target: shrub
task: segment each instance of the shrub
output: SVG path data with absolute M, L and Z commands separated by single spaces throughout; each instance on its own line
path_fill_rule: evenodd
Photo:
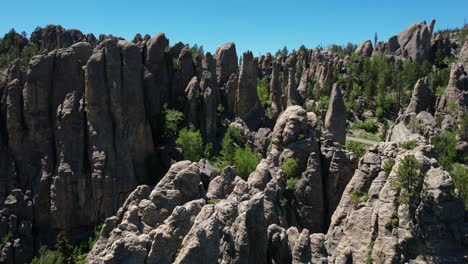
M 329 97 L 327 96 L 322 96 L 318 101 L 319 108 L 322 109 L 327 109 L 329 102 Z
M 390 229 L 397 228 L 399 225 L 399 221 L 398 212 L 393 210 L 391 219 L 385 224 L 385 228 Z
M 219 203 L 220 200 L 216 199 L 209 199 L 207 203 L 210 204 L 216 205 L 215 204 Z
M 81 244 L 74 246 L 71 245 L 66 237 L 63 233 L 60 233 L 57 238 L 57 242 L 55 246 L 55 250 L 50 250 L 45 246 L 40 248 L 38 254 L 31 262 L 31 264 L 63 264 L 68 263 L 85 264 L 85 261 L 88 254 L 94 246 L 100 236 L 100 232 L 102 228 L 102 225 L 98 225 L 94 230 L 93 235 L 90 236 L 87 241 L 82 242 Z
M 299 179 L 296 177 L 291 177 L 293 178 L 289 178 L 286 183 L 286 186 L 287 190 L 292 190 Z
M 269 86 L 268 79 L 264 78 L 266 79 L 260 79 L 257 84 L 257 94 L 260 102 L 262 106 L 263 106 L 267 105 L 271 103 L 269 99 Z
M 399 202 L 403 204 L 408 204 L 421 190 L 424 179 L 424 175 L 419 171 L 422 167 L 421 163 L 418 162 L 414 155 L 407 155 L 401 162 L 398 168 L 397 173 L 397 179 L 391 183 L 399 194 Z M 405 193 L 401 193 L 402 188 L 407 191 Z
M 445 90 L 445 87 L 440 86 L 436 88 L 435 94 L 440 96 L 444 94 Z
M 442 135 L 438 135 L 434 136 L 432 140 L 432 144 L 434 147 L 438 155 L 438 160 L 442 166 L 445 170 L 450 171 L 454 162 L 457 161 L 457 156 L 456 145 L 457 143 L 456 134 L 452 132 L 446 131 Z
M 164 119 L 164 135 L 167 139 L 171 139 L 175 138 L 179 130 L 181 125 L 184 118 L 184 114 L 179 111 L 171 109 L 165 109 L 163 113 L 165 118 Z
M 378 107 L 376 110 L 376 117 L 380 120 L 382 120 L 384 116 L 384 111 L 382 107 Z
M 369 194 L 361 192 L 360 190 L 356 189 L 351 193 L 351 199 L 350 201 L 353 206 L 356 207 L 362 202 L 364 202 L 368 200 L 369 198 Z
M 468 210 L 468 169 L 465 165 L 458 163 L 454 163 L 452 167 L 452 169 L 450 173 L 451 176 L 455 186 L 458 190 L 462 199 L 464 200 L 465 208 L 465 210 Z
M 2 246 L 5 246 L 9 241 L 13 239 L 13 234 L 10 232 L 8 232 L 8 233 L 4 235 L 0 244 L 0 249 L 4 247 Z
M 359 158 L 363 157 L 366 152 L 366 151 L 364 148 L 364 143 L 353 141 L 347 140 L 345 145 L 346 149 L 356 154 L 357 157 Z
M 298 161 L 295 159 L 291 158 L 287 158 L 282 165 L 282 169 L 284 174 L 289 177 L 293 177 L 296 173 L 298 168 Z
M 176 71 L 181 69 L 180 61 L 176 58 L 173 58 L 172 61 L 172 65 L 171 63 L 172 69 Z
M 217 107 L 217 113 L 220 114 L 224 113 L 225 109 L 223 105 L 221 104 L 220 103 Z
M 417 145 L 417 141 L 415 140 L 412 140 L 408 141 L 401 143 L 401 147 L 405 149 L 410 150 L 414 149 Z
M 388 177 L 391 171 L 392 170 L 395 163 L 393 159 L 390 159 L 386 161 L 384 165 L 384 170 L 386 174 L 387 178 Z
M 220 156 L 219 160 L 231 165 L 234 163 L 234 159 L 236 148 L 240 147 L 244 147 L 246 140 L 242 134 L 241 130 L 233 127 L 228 127 L 228 128 L 225 133 L 223 139 L 221 143 L 221 147 Z
M 200 160 L 204 154 L 204 150 L 202 137 L 200 131 L 191 126 L 190 128 L 184 128 L 179 132 L 179 136 L 176 141 L 176 144 L 182 148 L 182 152 L 184 159 L 189 160 L 195 162 Z
M 258 164 L 260 160 L 257 154 L 247 147 L 243 148 L 238 147 L 235 152 L 235 172 L 244 179 L 247 179 L 251 172 L 253 172 Z
M 358 129 L 362 129 L 370 133 L 376 133 L 378 130 L 378 125 L 376 121 L 372 119 L 367 119 L 366 121 L 362 122 L 355 122 L 353 125 L 354 127 Z

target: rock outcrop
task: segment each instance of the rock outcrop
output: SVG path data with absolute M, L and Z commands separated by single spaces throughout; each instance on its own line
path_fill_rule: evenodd
M 406 113 L 414 113 L 418 114 L 418 113 L 423 111 L 430 112 L 434 112 L 433 107 L 434 109 L 434 102 L 429 86 L 429 82 L 427 77 L 420 79 L 416 82 L 411 100 L 406 110 Z
M 369 40 L 367 40 L 365 41 L 359 45 L 355 51 L 356 53 L 357 54 L 364 57 L 371 57 L 373 50 L 372 42 Z
M 426 21 L 416 24 L 412 24 L 402 32 L 397 35 L 390 38 L 386 43 L 382 42 L 377 43 L 375 48 L 372 54 L 383 54 L 393 56 L 399 59 L 406 59 L 410 58 L 414 61 L 421 63 L 425 60 L 432 60 L 431 39 L 431 32 L 435 23 L 435 19 L 431 24 L 432 28 L 426 25 Z
M 237 72 L 238 68 L 238 59 L 234 42 L 229 42 L 217 48 L 215 57 L 216 61 L 216 70 L 217 82 L 219 87 L 224 87 L 224 85 L 228 80 L 232 74 Z
M 437 103 L 436 110 L 436 116 L 441 116 L 446 119 L 448 116 L 457 120 L 459 125 L 461 125 L 463 119 L 463 115 L 468 112 L 467 105 L 468 107 L 468 76 L 461 64 L 453 64 L 451 68 L 450 76 L 448 85 L 443 94 L 440 98 Z
M 343 97 L 340 86 L 336 83 L 333 87 L 330 97 L 328 108 L 325 119 L 325 130 L 329 131 L 333 136 L 336 141 L 341 144 L 344 145 L 346 138 L 346 106 L 345 108 Z
M 238 116 L 242 116 L 247 113 L 254 108 L 259 105 L 257 93 L 257 63 L 254 59 L 251 51 L 245 51 L 242 58 L 243 60 L 242 67 L 240 71 L 238 87 L 236 99 L 236 113 Z
M 413 151 L 399 151 L 396 144 L 390 142 L 379 145 L 375 147 L 361 159 L 359 168 L 346 188 L 340 203 L 333 216 L 331 225 L 326 236 L 326 242 L 321 246 L 315 246 L 316 250 L 326 250 L 328 254 L 328 263 L 338 263 L 343 261 L 364 262 L 371 260 L 386 263 L 452 263 L 463 262 L 466 249 L 462 236 L 464 228 L 463 204 L 460 199 L 450 195 L 454 188 L 453 183 L 447 172 L 443 171 L 431 156 L 431 146 L 422 144 Z M 414 193 L 415 197 L 408 202 L 402 202 L 403 190 L 397 191 L 394 183 L 399 177 L 398 171 L 402 164 L 402 160 L 413 154 L 421 165 L 420 173 L 426 175 L 423 180 L 422 187 Z M 389 160 L 395 160 L 395 164 L 391 170 L 386 172 L 382 168 Z
M 116 215 L 107 219 L 99 240 L 88 258 L 88 263 L 124 263 L 129 261 L 138 262 L 145 259 L 147 263 L 204 263 L 208 262 L 235 263 L 268 263 L 272 261 L 292 261 L 296 263 L 309 260 L 311 256 L 311 232 L 323 232 L 326 227 L 327 207 L 326 196 L 340 196 L 333 188 L 323 189 L 321 182 L 346 184 L 353 172 L 340 167 L 341 162 L 346 168 L 346 155 L 337 155 L 338 152 L 349 153 L 337 147 L 329 146 L 326 157 L 329 168 L 324 168 L 321 161 L 320 149 L 314 138 L 313 119 L 299 106 L 293 106 L 286 109 L 279 118 L 273 132 L 268 156 L 260 162 L 254 172 L 245 180 L 236 175 L 232 167 L 226 167 L 222 173 L 209 181 L 207 194 L 201 182 L 201 164 L 184 161 L 175 164 L 151 192 L 150 186 L 140 186 L 130 195 Z M 292 175 L 286 175 L 280 168 L 289 159 L 295 159 L 298 163 L 298 170 Z M 296 184 L 286 187 L 286 180 L 297 178 Z M 330 180 L 325 179 L 324 170 L 330 175 Z M 350 162 L 355 164 L 355 159 L 351 157 Z M 280 200 L 288 201 L 283 204 Z

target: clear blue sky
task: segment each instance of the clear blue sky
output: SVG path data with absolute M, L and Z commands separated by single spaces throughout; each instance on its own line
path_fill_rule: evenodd
M 205 51 L 214 51 L 216 47 L 232 40 L 237 44 L 238 54 L 248 49 L 253 51 L 256 56 L 270 51 L 274 52 L 285 45 L 291 50 L 303 44 L 310 48 L 319 45 L 358 43 L 374 37 L 374 32 L 378 33 L 379 40 L 385 40 L 403 30 L 410 24 L 425 20 L 429 23 L 432 18 L 437 18 L 436 30 L 451 27 L 462 26 L 466 18 L 468 22 L 468 0 L 395 0 L 391 1 L 375 0 L 350 1 L 300 0 L 265 1 L 261 0 L 242 0 L 236 1 L 224 0 L 182 0 L 176 1 L 142 0 L 126 1 L 82 0 L 77 1 L 41 0 L 0 0 L 1 13 L 0 18 L 0 32 L 2 36 L 11 28 L 30 33 L 38 26 L 44 26 L 50 24 L 60 24 L 66 28 L 76 28 L 85 33 L 93 33 L 97 36 L 101 33 L 124 37 L 131 40 L 136 33 L 153 35 L 159 32 L 165 32 L 171 44 L 181 41 L 185 43 L 204 45 Z

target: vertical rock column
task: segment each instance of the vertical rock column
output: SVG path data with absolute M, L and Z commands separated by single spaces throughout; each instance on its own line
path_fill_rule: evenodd
M 236 115 L 241 116 L 247 113 L 259 104 L 258 99 L 256 87 L 257 87 L 257 63 L 254 59 L 251 51 L 246 51 L 243 55 L 243 62 L 239 78 L 239 87 L 237 93 L 237 104 Z

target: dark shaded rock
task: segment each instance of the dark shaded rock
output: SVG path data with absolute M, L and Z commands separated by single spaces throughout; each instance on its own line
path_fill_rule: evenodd
M 216 61 L 216 70 L 217 82 L 219 87 L 224 87 L 226 83 L 232 74 L 237 72 L 238 68 L 238 59 L 234 42 L 229 42 L 217 48 L 215 57 Z
M 247 113 L 254 108 L 259 104 L 258 100 L 257 91 L 257 64 L 253 58 L 252 52 L 246 51 L 243 55 L 243 62 L 239 77 L 239 87 L 237 93 L 236 113 L 238 116 L 242 116 Z
M 333 87 L 330 97 L 330 101 L 325 119 L 325 130 L 329 131 L 334 137 L 337 142 L 343 145 L 345 144 L 346 136 L 346 110 L 343 99 L 343 96 L 341 92 L 341 89 L 336 83 Z

